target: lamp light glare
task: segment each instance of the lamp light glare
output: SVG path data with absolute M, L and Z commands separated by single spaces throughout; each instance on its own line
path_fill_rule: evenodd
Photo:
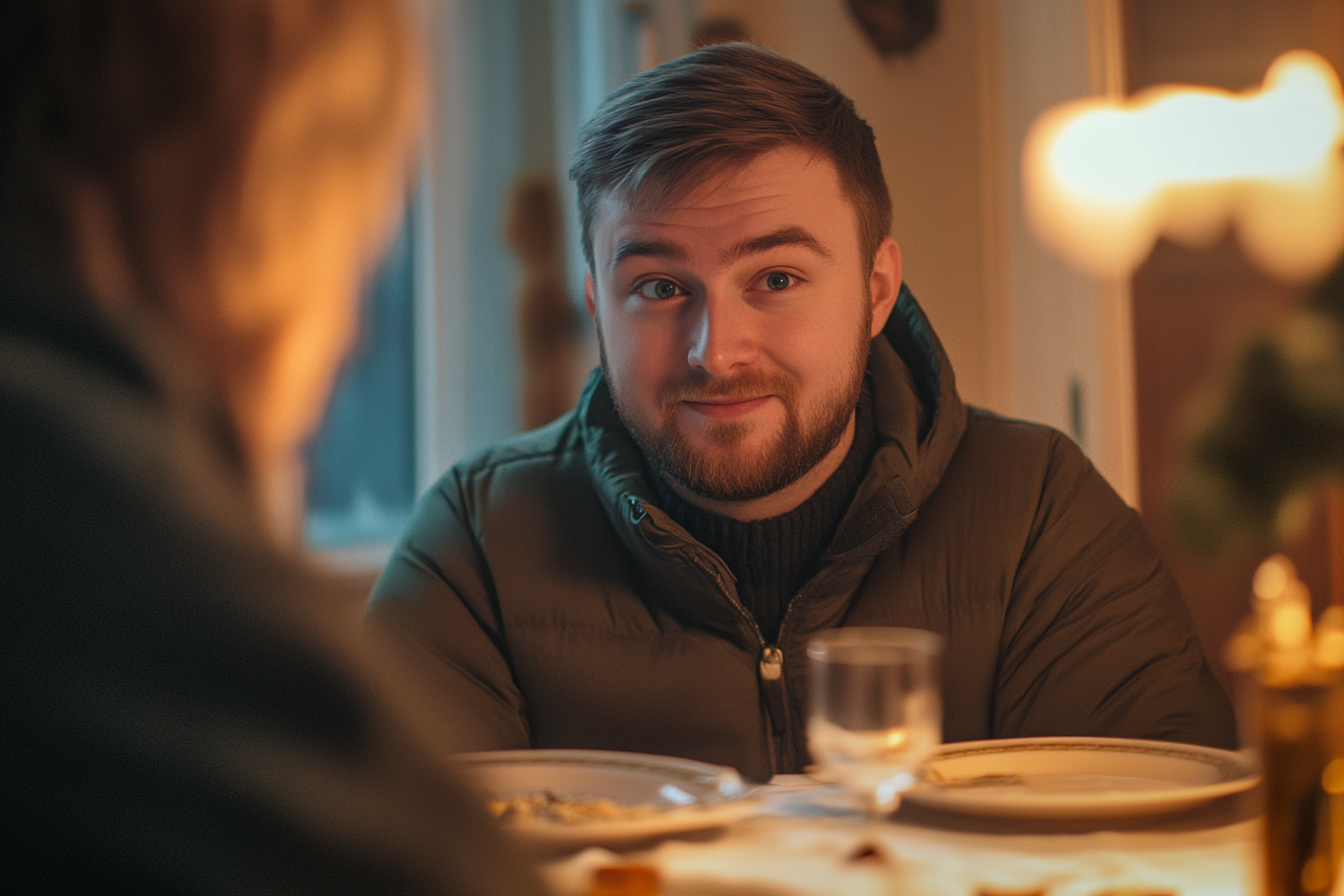
M 1052 108 L 1035 121 L 1024 145 L 1024 192 L 1028 217 L 1039 238 L 1075 265 L 1100 275 L 1125 276 L 1141 263 L 1161 234 L 1194 246 L 1210 244 L 1233 224 L 1248 255 L 1271 273 L 1293 281 L 1319 275 L 1344 245 L 1344 97 L 1338 76 L 1324 59 L 1308 51 L 1294 50 L 1272 62 L 1260 88 L 1240 94 L 1208 88 L 1168 86 L 1150 89 L 1125 102 L 1091 97 Z

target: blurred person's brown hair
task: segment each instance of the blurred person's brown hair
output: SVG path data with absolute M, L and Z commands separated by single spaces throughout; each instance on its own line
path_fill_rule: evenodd
M 404 188 L 422 102 L 419 53 L 399 3 L 361 0 L 293 0 L 46 2 L 5 3 L 1 55 L 6 89 L 0 101 L 0 190 L 11 213 L 36 224 L 83 273 L 94 297 L 111 310 L 128 303 L 152 310 L 185 336 L 223 385 L 251 467 L 261 475 L 313 427 L 330 382 L 329 356 L 343 354 L 352 337 L 353 317 L 321 308 L 374 264 Z M 355 296 L 346 295 L 342 312 L 353 306 Z M 333 232 L 344 215 L 344 233 Z
M 407 112 L 398 96 L 410 78 L 407 62 L 415 53 L 394 3 L 355 0 L 231 0 L 225 3 L 190 0 L 126 0 L 102 2 L 16 0 L 0 10 L 0 73 L 7 88 L 0 95 L 0 171 L 5 201 L 40 219 L 50 235 L 70 248 L 69 209 L 72 180 L 93 178 L 107 187 L 143 287 L 159 298 L 152 266 L 157 254 L 171 249 L 196 255 L 204 251 L 209 221 L 219 204 L 237 203 L 247 143 L 267 102 L 318 55 L 359 27 L 382 46 L 377 68 L 360 73 L 369 80 L 368 104 L 327 109 L 325 119 L 310 123 L 306 151 L 313 162 L 339 144 L 343 151 L 366 151 Z M 177 234 L 162 233 L 156 219 L 175 213 L 186 228 Z M 173 168 L 157 166 L 171 157 Z
M 792 145 L 829 158 L 838 172 L 841 187 L 856 212 L 861 250 L 870 263 L 891 225 L 892 205 L 872 130 L 857 114 L 853 102 L 832 84 L 802 66 L 764 48 L 743 42 L 709 46 L 637 75 L 608 97 L 582 131 L 569 176 L 576 182 L 584 253 L 590 269 L 593 265 L 592 230 L 598 202 L 606 197 L 656 208 L 713 175 L 735 171 L 769 150 Z

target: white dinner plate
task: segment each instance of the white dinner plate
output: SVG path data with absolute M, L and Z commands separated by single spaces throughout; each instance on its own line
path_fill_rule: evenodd
M 608 799 L 620 807 L 640 807 L 633 817 L 567 822 L 536 821 L 526 825 L 505 825 L 527 840 L 553 847 L 615 845 L 722 826 L 756 812 L 759 798 L 734 769 L 672 757 L 611 751 L 538 749 L 467 754 L 457 757 L 466 772 L 492 800 L 546 793 L 568 800 Z
M 1048 738 L 992 740 L 949 744 L 941 748 L 929 763 L 924 781 L 904 795 L 910 802 L 942 810 L 975 815 L 1022 818 L 1103 818 L 1164 814 L 1180 811 L 1255 786 L 1259 777 L 1249 761 L 1235 752 L 1170 742 L 1108 738 L 1052 737 Z

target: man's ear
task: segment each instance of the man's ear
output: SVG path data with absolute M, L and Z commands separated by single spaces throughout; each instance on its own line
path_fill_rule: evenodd
M 875 337 L 882 331 L 897 301 L 902 281 L 902 267 L 899 246 L 892 237 L 886 236 L 878 247 L 875 257 L 869 285 L 872 304 L 872 327 L 870 336 Z
M 595 320 L 596 318 L 596 312 L 593 282 L 591 272 L 586 272 L 584 282 L 584 296 L 585 306 L 590 316 Z

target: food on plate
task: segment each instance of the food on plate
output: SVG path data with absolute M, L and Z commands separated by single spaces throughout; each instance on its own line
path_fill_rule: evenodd
M 490 800 L 489 805 L 496 818 L 503 823 L 513 826 L 525 827 L 530 825 L 551 823 L 570 824 L 597 821 L 622 820 L 645 817 L 658 812 L 658 808 L 651 804 L 624 805 L 605 797 L 595 798 L 578 798 L 560 795 L 550 791 L 540 792 Z
M 925 779 L 944 787 L 981 787 L 1004 786 L 1027 786 L 1027 781 L 1024 776 L 1014 773 L 992 773 L 963 778 L 953 778 L 945 776 L 937 767 L 930 767 L 926 773 Z
M 590 885 L 584 896 L 657 896 L 661 893 L 659 873 L 655 867 L 643 865 L 622 865 L 618 866 L 602 866 L 595 869 Z

